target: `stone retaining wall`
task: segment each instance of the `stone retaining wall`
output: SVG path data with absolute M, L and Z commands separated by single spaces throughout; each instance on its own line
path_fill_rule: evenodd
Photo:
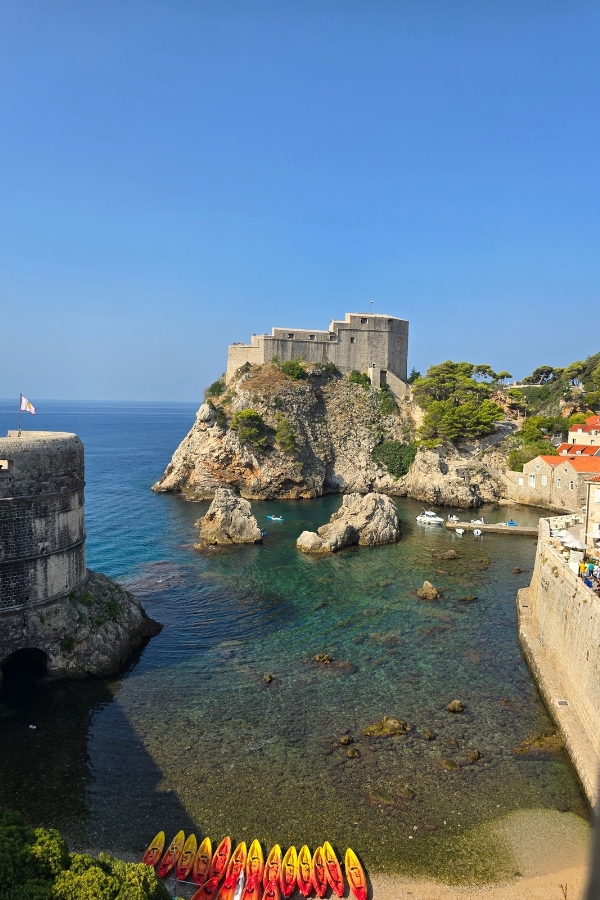
M 520 592 L 517 602 L 520 640 L 523 650 L 537 681 L 550 713 L 561 730 L 567 749 L 591 804 L 595 804 L 598 796 L 598 779 L 600 772 L 600 599 L 570 569 L 560 550 L 560 543 L 550 537 L 550 520 L 541 518 L 535 565 L 530 588 Z M 553 528 L 561 524 L 559 519 L 553 518 Z

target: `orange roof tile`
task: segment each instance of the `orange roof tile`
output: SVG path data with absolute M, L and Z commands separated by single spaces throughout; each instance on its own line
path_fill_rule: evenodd
M 582 473 L 587 472 L 596 473 L 600 473 L 600 457 L 596 456 L 588 457 L 565 457 L 541 455 L 539 458 L 551 466 L 555 467 L 561 465 L 570 465 L 576 471 Z
M 571 456 L 580 455 L 593 456 L 600 453 L 600 446 L 563 443 L 557 447 L 558 455 L 565 456 Z
M 596 476 L 594 476 L 588 479 L 587 478 L 587 482 L 592 483 L 600 483 L 600 475 Z

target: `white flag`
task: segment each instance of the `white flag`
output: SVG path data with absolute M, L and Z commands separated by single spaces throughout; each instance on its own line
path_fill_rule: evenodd
M 21 394 L 20 397 L 20 411 L 28 412 L 34 415 L 36 414 L 36 409 L 30 401 Z

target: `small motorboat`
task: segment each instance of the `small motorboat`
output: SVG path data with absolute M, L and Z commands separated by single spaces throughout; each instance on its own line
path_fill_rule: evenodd
M 266 518 L 272 521 L 277 522 L 283 522 L 284 518 L 281 516 L 279 516 L 267 515 Z
M 432 525 L 437 525 L 444 524 L 443 518 L 438 515 L 434 512 L 430 510 L 424 510 L 420 515 L 416 517 L 417 522 L 421 524 Z
M 451 522 L 455 523 L 460 521 L 458 516 L 457 516 L 453 514 L 448 514 L 448 521 Z
M 483 518 L 481 519 L 477 519 L 471 520 L 471 524 L 485 524 Z
M 458 528 L 456 529 L 455 530 L 455 534 L 462 536 L 464 533 L 464 529 L 462 528 Z
M 507 524 L 507 526 L 517 527 L 517 523 L 515 520 L 511 519 L 509 519 L 506 524 Z
M 475 537 L 479 537 L 482 535 L 482 531 L 479 529 L 474 529 L 473 533 Z

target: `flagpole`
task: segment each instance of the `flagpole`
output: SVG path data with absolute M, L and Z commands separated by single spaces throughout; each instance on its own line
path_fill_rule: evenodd
M 22 394 L 20 394 L 19 405 L 18 427 L 18 436 L 20 439 L 21 435 L 21 412 L 22 398 Z

